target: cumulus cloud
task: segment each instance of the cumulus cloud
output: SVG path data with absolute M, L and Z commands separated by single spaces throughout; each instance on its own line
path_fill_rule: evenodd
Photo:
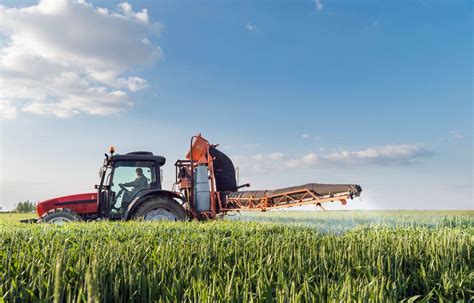
M 248 22 L 245 27 L 246 30 L 250 32 L 253 32 L 257 30 L 257 27 L 253 24 L 249 22 Z
M 305 133 L 301 135 L 301 138 L 304 139 L 311 139 L 318 140 L 321 138 L 318 136 L 313 136 L 309 134 Z
M 317 11 L 321 11 L 323 9 L 323 5 L 321 1 L 319 0 L 314 0 L 315 7 Z
M 257 154 L 251 157 L 254 159 L 259 161 L 272 160 L 280 160 L 284 158 L 284 154 L 280 153 L 273 153 L 269 154 Z
M 133 92 L 140 90 L 147 87 L 148 85 L 147 81 L 145 79 L 138 77 L 128 77 L 127 79 L 123 78 L 119 79 L 118 83 L 120 83 L 120 87 L 124 87 Z
M 405 165 L 414 163 L 421 158 L 429 157 L 434 154 L 430 151 L 422 147 L 411 145 L 389 145 L 383 147 L 373 148 L 357 151 L 343 151 L 335 153 L 320 155 L 313 153 L 308 153 L 301 156 L 289 156 L 282 153 L 260 154 L 249 156 L 237 156 L 233 157 L 236 165 L 250 171 L 265 173 L 273 171 L 286 171 L 294 169 L 302 169 L 320 166 L 336 166 L 359 165 Z
M 345 151 L 329 154 L 325 158 L 327 162 L 341 164 L 366 164 L 389 165 L 400 165 L 414 163 L 419 157 L 429 157 L 433 155 L 432 152 L 422 147 L 410 145 L 390 145 L 379 148 L 371 148 L 360 151 Z
M 449 130 L 449 134 L 451 138 L 456 139 L 463 139 L 464 137 L 464 136 L 461 132 L 454 130 L 450 131 Z
M 12 106 L 10 101 L 6 100 L 0 100 L 0 121 L 4 120 L 8 120 L 15 119 L 16 117 L 16 108 L 13 106 Z
M 38 4 L 22 8 L 10 8 L 0 5 L 0 32 L 6 39 L 0 40 L 0 98 L 3 112 L 7 99 L 9 107 L 18 107 L 27 112 L 67 117 L 82 113 L 97 115 L 115 114 L 128 110 L 133 104 L 129 93 L 148 87 L 147 81 L 130 73 L 138 68 L 147 67 L 161 57 L 161 49 L 149 41 L 149 37 L 159 35 L 160 25 L 149 21 L 147 10 L 135 12 L 130 4 L 121 2 L 116 11 L 96 7 L 82 0 L 42 0 Z

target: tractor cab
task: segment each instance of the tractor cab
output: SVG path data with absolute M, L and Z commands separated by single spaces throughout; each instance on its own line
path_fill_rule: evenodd
M 144 192 L 154 191 L 162 189 L 161 182 L 161 168 L 165 163 L 166 159 L 164 157 L 153 155 L 153 153 L 141 151 L 128 153 L 123 155 L 114 155 L 114 149 L 110 148 L 110 156 L 106 154 L 104 163 L 99 172 L 100 178 L 100 184 L 95 186 L 98 191 L 97 200 L 99 217 L 115 219 L 122 219 L 132 201 L 137 198 L 141 197 Z

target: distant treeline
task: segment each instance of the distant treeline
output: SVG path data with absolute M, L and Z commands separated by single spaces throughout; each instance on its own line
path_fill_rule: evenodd
M 14 210 L 10 212 L 32 212 L 36 211 L 36 204 L 27 200 L 28 201 L 19 202 Z

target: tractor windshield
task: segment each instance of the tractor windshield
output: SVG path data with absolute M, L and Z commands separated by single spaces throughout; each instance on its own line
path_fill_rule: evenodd
M 112 180 L 109 181 L 110 183 L 113 199 L 111 201 L 112 210 L 121 211 L 128 205 L 136 194 L 140 191 L 151 187 L 156 181 L 156 167 L 155 162 L 149 161 L 119 161 L 114 164 L 114 169 L 112 173 Z

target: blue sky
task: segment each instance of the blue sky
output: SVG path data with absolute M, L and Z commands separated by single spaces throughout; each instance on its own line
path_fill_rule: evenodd
M 58 195 L 92 190 L 103 153 L 109 145 L 115 145 L 118 151 L 151 150 L 168 158 L 165 170 L 165 187 L 171 188 L 174 160 L 184 157 L 190 136 L 200 132 L 232 157 L 240 169 L 240 183 L 250 182 L 253 188 L 273 188 L 309 182 L 334 183 L 359 183 L 364 190 L 361 201 L 355 200 L 347 209 L 474 209 L 472 198 L 472 3 L 468 1 L 322 1 L 217 1 L 195 2 L 130 1 L 126 4 L 111 1 L 71 2 L 1 1 L 0 51 L 1 189 L 0 205 L 7 209 L 20 200 L 39 200 Z

